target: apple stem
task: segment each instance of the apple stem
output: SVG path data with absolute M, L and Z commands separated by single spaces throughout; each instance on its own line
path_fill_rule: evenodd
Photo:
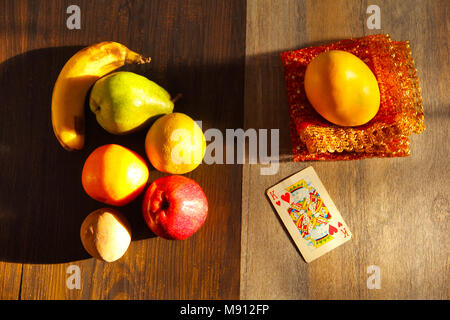
M 174 103 L 175 103 L 180 99 L 181 99 L 183 95 L 180 93 L 179 93 L 172 99 L 170 100 Z

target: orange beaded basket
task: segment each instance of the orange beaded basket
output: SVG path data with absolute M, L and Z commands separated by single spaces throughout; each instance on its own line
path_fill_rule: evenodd
M 290 118 L 290 127 L 294 161 L 323 160 L 348 160 L 372 157 L 400 157 L 410 155 L 410 149 L 408 136 L 412 133 L 421 133 L 425 128 L 421 92 L 416 70 L 408 41 L 392 41 L 389 35 L 372 35 L 363 38 L 342 40 L 331 44 L 315 47 L 310 47 L 292 51 L 283 52 L 280 57 L 284 66 Z M 356 127 L 343 127 L 332 124 L 323 118 L 316 112 L 307 99 L 304 88 L 304 76 L 307 66 L 311 60 L 319 54 L 328 50 L 344 50 L 355 55 L 365 62 L 372 71 L 377 79 L 380 91 L 380 107 L 378 113 L 371 121 L 364 125 Z

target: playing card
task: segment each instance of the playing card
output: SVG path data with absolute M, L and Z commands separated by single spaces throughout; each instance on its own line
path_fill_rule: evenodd
M 293 175 L 267 190 L 267 194 L 273 205 L 287 229 L 294 242 L 297 246 L 306 262 L 310 262 L 342 244 L 351 239 L 351 233 L 338 210 L 328 194 L 321 181 L 312 167 L 309 167 Z

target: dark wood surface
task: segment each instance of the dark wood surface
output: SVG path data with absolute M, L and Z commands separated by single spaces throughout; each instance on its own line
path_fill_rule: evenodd
M 450 211 L 448 122 L 450 118 L 449 75 L 444 71 L 449 65 L 448 1 L 264 0 L 142 1 L 48 1 L 0 0 L 0 299 L 401 299 L 449 299 L 448 215 Z M 69 153 L 61 148 L 53 134 L 50 118 L 50 101 L 53 84 L 65 61 L 80 48 L 103 40 L 115 40 L 138 52 L 152 57 L 151 64 L 126 68 L 155 80 L 172 94 L 184 94 L 174 109 L 203 122 L 203 129 L 216 128 L 223 132 L 228 128 L 280 128 L 280 165 L 277 175 L 261 176 L 260 165 L 202 165 L 187 175 L 202 184 L 210 204 L 210 214 L 203 228 L 188 241 L 167 241 L 154 236 L 145 225 L 140 212 L 141 197 L 122 209 L 132 224 L 133 242 L 124 257 L 113 263 L 103 263 L 88 256 L 79 240 L 79 226 L 88 213 L 103 206 L 86 195 L 81 186 L 81 170 L 85 159 L 94 148 L 106 143 L 123 144 L 144 156 L 144 132 L 122 137 L 109 135 L 100 128 L 91 114 L 87 111 L 87 142 L 83 152 Z M 395 40 L 410 40 L 422 87 L 427 130 L 411 138 L 411 157 L 399 159 L 373 159 L 345 162 L 291 163 L 286 96 L 279 54 L 283 51 L 345 38 L 362 36 L 374 33 L 389 33 Z M 351 241 L 309 264 L 301 258 L 265 196 L 266 188 L 309 165 L 313 166 L 353 233 Z M 65 9 L 72 4 L 80 5 L 82 15 L 82 30 L 67 30 Z M 368 30 L 366 9 L 369 4 L 378 4 L 381 10 L 381 30 Z M 81 268 L 81 289 L 69 290 L 66 285 L 67 269 L 72 264 Z M 382 289 L 368 290 L 368 265 L 380 266 Z M 149 181 L 163 175 L 152 169 Z
M 168 241 L 155 237 L 146 226 L 140 212 L 141 197 L 122 210 L 132 224 L 133 241 L 125 256 L 115 263 L 109 264 L 89 258 L 80 243 L 79 230 L 82 221 L 90 212 L 104 205 L 89 198 L 82 189 L 81 172 L 84 160 L 94 148 L 107 143 L 119 143 L 145 156 L 144 147 L 145 131 L 124 137 L 110 135 L 100 128 L 92 114 L 87 111 L 87 139 L 85 148 L 80 152 L 68 152 L 61 148 L 53 134 L 50 118 L 50 103 L 52 88 L 59 72 L 67 59 L 83 46 L 106 40 L 117 41 L 138 52 L 153 58 L 151 64 L 127 69 L 146 76 L 163 86 L 173 95 L 181 93 L 184 97 L 176 103 L 175 111 L 186 113 L 194 119 L 203 121 L 203 129 L 212 127 L 220 129 L 242 127 L 245 38 L 245 1 L 5 1 L 0 2 L 0 78 L 1 98 L 0 119 L 0 255 L 0 297 L 18 299 L 108 299 L 121 298 L 144 299 L 231 299 L 239 297 L 241 165 L 201 166 L 187 176 L 197 181 L 204 189 L 210 203 L 209 217 L 201 230 L 187 241 Z M 66 25 L 66 7 L 76 3 L 81 9 L 81 30 L 67 30 Z M 66 287 L 67 267 L 72 264 L 81 268 L 82 290 L 70 290 Z M 153 169 L 150 174 L 150 182 L 162 174 Z

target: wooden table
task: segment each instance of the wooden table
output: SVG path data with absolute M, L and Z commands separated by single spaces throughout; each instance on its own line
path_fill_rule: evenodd
M 0 299 L 432 299 L 449 299 L 449 146 L 448 142 L 449 104 L 448 1 L 273 1 L 259 0 L 205 1 L 18 1 L 0 0 L 0 7 L 0 237 Z M 115 40 L 153 58 L 150 65 L 127 68 L 153 79 L 173 94 L 182 93 L 184 98 L 176 104 L 176 110 L 203 122 L 203 129 L 216 128 L 223 132 L 228 128 L 280 128 L 280 166 L 277 175 L 260 175 L 261 164 L 203 165 L 187 175 L 200 183 L 208 196 L 211 210 L 205 226 L 188 241 L 168 241 L 155 237 L 144 224 L 139 209 L 141 198 L 122 209 L 133 225 L 133 242 L 124 257 L 110 265 L 88 257 L 79 240 L 79 226 L 88 213 L 103 206 L 84 194 L 80 180 L 82 165 L 88 154 L 97 146 L 108 143 L 120 143 L 144 155 L 144 132 L 124 137 L 110 136 L 100 128 L 91 114 L 87 113 L 87 144 L 82 152 L 70 153 L 60 147 L 51 130 L 50 103 L 52 87 L 61 68 L 69 57 L 82 47 L 102 40 Z M 290 159 L 287 104 L 279 52 L 349 37 L 357 37 L 375 33 L 389 33 L 395 40 L 409 40 L 421 81 L 427 129 L 423 134 L 411 137 L 412 155 L 404 158 L 335 162 L 293 163 Z M 310 165 L 314 167 L 353 233 L 351 241 L 308 265 L 302 259 L 266 198 L 265 189 L 287 176 Z M 69 30 L 66 26 L 67 8 L 72 3 L 81 8 L 81 30 Z M 372 3 L 381 8 L 381 30 L 369 30 L 366 24 L 367 8 Z M 381 278 L 381 289 L 369 289 L 367 266 L 379 266 Z M 73 264 L 81 270 L 81 289 L 69 289 L 66 284 Z M 163 175 L 152 169 L 150 181 Z

